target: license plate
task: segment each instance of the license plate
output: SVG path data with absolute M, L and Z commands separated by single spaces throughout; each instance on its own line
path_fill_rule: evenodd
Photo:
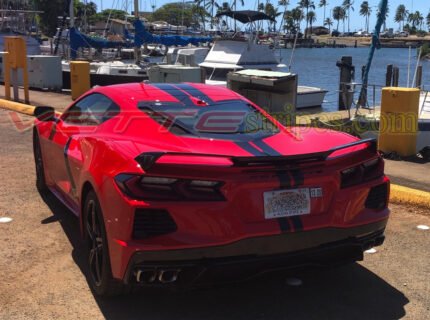
M 303 188 L 299 189 L 292 189 L 264 192 L 264 211 L 266 219 L 270 219 L 282 217 L 288 217 L 293 216 L 310 214 L 311 209 L 310 198 L 310 193 L 308 188 Z

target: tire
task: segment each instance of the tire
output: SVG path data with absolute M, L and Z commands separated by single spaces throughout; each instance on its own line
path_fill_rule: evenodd
M 34 130 L 33 137 L 33 150 L 35 163 L 36 177 L 36 187 L 40 194 L 45 193 L 49 190 L 46 184 L 44 166 L 43 161 L 43 157 L 42 153 L 38 134 L 36 130 Z
M 93 291 L 100 296 L 113 296 L 123 294 L 128 292 L 128 287 L 113 278 L 111 269 L 107 237 L 101 207 L 95 192 L 91 189 L 85 199 L 83 218 L 84 236 L 86 251 L 86 258 L 88 269 L 88 280 Z

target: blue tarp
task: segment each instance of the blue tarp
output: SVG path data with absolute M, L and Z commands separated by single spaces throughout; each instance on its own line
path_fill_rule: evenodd
M 189 44 L 198 45 L 198 44 L 212 41 L 212 37 L 194 37 L 174 35 L 154 35 L 148 32 L 140 20 L 135 20 L 134 24 L 135 28 L 134 43 L 127 41 L 110 41 L 100 38 L 93 38 L 81 33 L 75 28 L 70 28 L 70 40 L 71 56 L 73 60 L 77 57 L 77 53 L 80 48 L 113 48 L 124 47 L 128 48 L 137 46 L 139 47 L 146 43 L 161 44 L 168 46 L 185 46 Z M 131 40 L 133 39 L 126 29 L 124 33 L 125 38 Z
M 143 24 L 139 19 L 134 21 L 135 32 L 135 36 L 134 40 L 136 46 L 141 46 L 146 43 L 160 44 L 168 46 L 185 46 L 189 44 L 197 45 L 200 43 L 211 42 L 213 38 L 209 37 L 194 37 L 174 35 L 154 35 L 148 32 L 145 28 Z
M 70 40 L 71 56 L 73 60 L 77 57 L 77 53 L 80 48 L 97 48 L 95 49 L 103 48 L 134 47 L 134 44 L 130 42 L 116 41 L 111 41 L 99 38 L 93 38 L 85 35 L 80 32 L 75 28 L 70 28 Z

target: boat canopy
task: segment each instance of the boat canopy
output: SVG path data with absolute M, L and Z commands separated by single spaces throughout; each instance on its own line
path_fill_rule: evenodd
M 263 12 L 258 11 L 246 10 L 242 10 L 240 11 L 224 11 L 217 14 L 216 17 L 225 16 L 231 17 L 232 18 L 240 22 L 244 23 L 248 23 L 260 20 L 268 20 L 275 21 L 274 19 Z
M 139 20 L 135 20 L 134 23 L 135 30 L 135 34 L 134 41 L 136 46 L 140 46 L 145 43 L 160 44 L 168 46 L 174 46 L 172 45 L 181 46 L 185 46 L 189 44 L 197 45 L 200 43 L 211 42 L 213 38 L 209 37 L 196 37 L 173 35 L 154 35 L 147 31 L 143 23 Z

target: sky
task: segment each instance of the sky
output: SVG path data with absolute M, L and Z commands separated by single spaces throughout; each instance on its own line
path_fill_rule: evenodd
M 395 10 L 399 4 L 404 4 L 409 11 L 420 11 L 425 18 L 430 11 L 430 0 L 388 0 L 390 11 L 389 17 L 387 21 L 387 27 L 397 29 L 399 25 L 394 22 Z M 125 9 L 128 2 L 128 11 L 132 11 L 134 0 L 91 0 L 97 4 L 99 11 L 101 8 L 106 9 L 110 8 L 121 9 Z M 360 5 L 363 0 L 355 0 L 353 6 L 355 10 L 351 12 L 350 25 L 351 31 L 356 31 L 364 28 L 365 19 L 359 15 Z M 140 11 L 152 11 L 152 5 L 156 5 L 156 9 L 167 3 L 178 2 L 178 0 L 139 0 Z M 376 22 L 376 10 L 380 0 L 367 0 L 373 9 L 373 11 L 370 22 L 370 26 L 373 26 Z M 252 10 L 256 8 L 258 0 L 244 0 L 245 4 L 244 8 L 238 5 L 238 10 L 243 9 L 248 9 Z M 316 7 L 317 22 L 313 25 L 322 25 L 323 17 L 324 13 L 323 8 Z M 342 0 L 328 0 L 329 4 L 326 15 L 328 15 L 330 10 L 335 6 L 341 5 Z M 300 0 L 290 0 L 289 8 L 295 7 Z M 270 0 L 274 5 L 278 3 L 278 0 Z M 319 2 L 319 0 L 314 0 L 316 6 Z M 220 4 L 226 0 L 218 0 Z M 341 25 L 339 29 L 342 29 Z

